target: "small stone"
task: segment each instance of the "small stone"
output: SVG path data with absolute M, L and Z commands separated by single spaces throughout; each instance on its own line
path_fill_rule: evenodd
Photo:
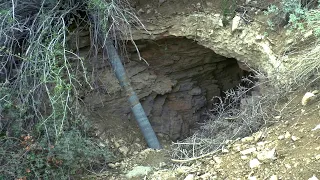
M 164 136 L 164 134 L 162 133 L 157 133 L 157 135 L 159 138 L 163 138 Z
M 134 143 L 134 145 L 133 143 L 134 147 L 140 150 L 142 149 L 142 146 L 138 143 Z
M 140 14 L 144 13 L 145 11 L 141 8 L 140 8 L 137 13 Z
M 146 13 L 149 14 L 152 12 L 151 8 L 150 10 L 149 8 Z
M 108 166 L 109 167 L 113 169 L 117 167 L 114 163 L 109 163 Z
M 250 176 L 249 175 L 248 180 L 257 180 L 257 177 L 255 176 Z
M 223 154 L 224 153 L 228 153 L 230 151 L 227 149 L 222 149 Z
M 263 133 L 264 132 L 260 131 L 256 133 L 254 137 L 254 141 L 256 142 L 260 140 L 262 138 L 263 134 Z
M 239 26 L 240 25 L 241 17 L 238 15 L 237 15 L 233 18 L 232 23 L 232 29 L 231 27 L 232 32 L 236 30 Z
M 133 154 L 134 155 L 136 155 L 140 153 L 138 151 L 134 151 Z
M 264 36 L 262 35 L 257 35 L 256 38 L 256 40 L 260 40 L 264 39 Z
M 187 175 L 184 179 L 185 180 L 194 180 L 195 178 L 193 174 L 191 174 Z
M 130 171 L 126 174 L 126 177 L 130 179 L 131 178 L 144 176 L 152 171 L 152 168 L 147 166 L 137 166 L 135 167 Z
M 164 162 L 160 162 L 159 165 L 160 168 L 167 166 L 168 165 Z
M 203 180 L 211 180 L 209 179 L 213 176 L 209 173 L 206 173 L 204 174 L 199 177 Z
M 184 174 L 192 170 L 192 168 L 187 166 L 182 166 L 178 168 L 177 167 L 176 172 L 179 174 Z
M 300 139 L 301 138 L 299 138 L 295 136 L 291 136 L 292 141 L 296 141 Z
M 263 147 L 269 142 L 267 141 L 260 141 L 262 142 L 258 142 L 257 145 L 261 147 Z
M 263 151 L 258 154 L 257 155 L 257 159 L 261 161 L 265 161 L 263 162 L 276 159 L 276 152 L 274 147 L 272 150 L 268 151 Z
M 128 147 L 124 146 L 123 146 L 119 148 L 120 153 L 122 153 L 125 157 L 127 155 L 129 151 Z
M 241 139 L 241 141 L 245 143 L 248 142 L 252 142 L 254 139 L 254 137 L 250 136 L 251 137 L 246 137 Z
M 225 26 L 223 24 L 223 20 L 220 18 L 218 22 L 218 25 L 221 27 Z
M 221 164 L 222 163 L 222 159 L 218 157 L 214 157 L 213 159 L 217 164 Z
M 286 169 L 291 169 L 293 167 L 289 164 L 285 164 Z
M 119 146 L 121 145 L 117 142 L 114 142 L 114 146 L 117 148 L 121 147 Z
M 285 139 L 287 139 L 291 137 L 291 134 L 288 132 L 286 132 L 284 136 Z
M 246 155 L 239 157 L 243 160 L 249 159 L 248 158 L 248 156 L 244 156 Z
M 314 174 L 312 177 L 307 180 L 319 180 Z
M 319 123 L 316 127 L 311 130 L 312 131 L 314 131 L 320 129 L 320 125 Z
M 317 160 L 320 160 L 320 154 L 319 154 L 315 156 L 316 161 Z
M 305 106 L 312 100 L 316 97 L 316 95 L 310 92 L 307 92 L 303 97 L 301 101 L 301 103 L 304 107 Z
M 313 31 L 311 30 L 305 33 L 304 34 L 304 38 L 306 38 L 310 37 L 313 33 Z
M 116 162 L 115 165 L 117 167 L 121 166 L 122 164 L 118 162 Z
M 99 145 L 101 147 L 105 147 L 106 145 L 104 143 L 100 142 Z
M 248 149 L 241 151 L 240 150 L 240 154 L 244 155 L 251 154 L 251 153 L 256 152 L 256 148 L 254 147 Z
M 278 176 L 276 175 L 272 175 L 269 180 L 278 180 Z
M 277 120 L 281 119 L 281 116 L 275 116 L 274 118 Z
M 284 135 L 280 135 L 279 137 L 278 135 L 278 140 L 282 140 L 286 137 Z
M 241 144 L 234 144 L 233 149 L 235 151 L 240 152 L 241 150 Z
M 255 158 L 255 159 L 250 160 L 249 164 L 250 168 L 256 168 L 260 166 L 261 164 L 259 160 Z

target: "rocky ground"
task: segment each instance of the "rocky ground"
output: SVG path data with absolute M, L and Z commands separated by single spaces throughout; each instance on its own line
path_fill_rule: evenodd
M 97 179 L 179 179 L 189 180 L 198 179 L 204 180 L 215 179 L 268 179 L 272 180 L 281 179 L 310 179 L 315 180 L 320 177 L 320 104 L 318 99 L 313 100 L 306 106 L 301 106 L 301 99 L 304 93 L 292 93 L 287 100 L 277 106 L 279 114 L 272 114 L 275 122 L 274 125 L 262 129 L 251 136 L 228 142 L 228 146 L 220 151 L 211 153 L 200 159 L 177 162 L 170 159 L 170 147 L 166 145 L 164 150 L 158 151 L 146 149 L 139 151 L 138 150 L 120 161 L 108 164 L 112 170 L 94 177 Z M 115 145 L 114 148 L 119 150 L 123 155 L 127 155 L 129 148 L 121 148 L 121 145 Z M 138 145 L 141 140 L 137 140 L 136 145 L 141 147 Z M 171 142 L 162 140 L 168 145 Z

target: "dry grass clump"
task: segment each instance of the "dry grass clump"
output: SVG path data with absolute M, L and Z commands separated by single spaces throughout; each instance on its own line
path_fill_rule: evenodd
M 271 90 L 265 89 L 261 95 L 257 94 L 251 90 L 260 86 L 266 87 L 266 82 L 262 84 L 262 77 L 260 77 L 260 82 L 250 88 L 238 85 L 235 89 L 231 89 L 225 92 L 225 98 L 215 97 L 220 101 L 214 104 L 214 108 L 208 112 L 209 118 L 192 136 L 179 142 L 173 143 L 172 158 L 186 161 L 199 158 L 206 154 L 218 151 L 224 148 L 230 140 L 236 140 L 234 139 L 245 137 L 253 133 L 258 131 L 261 127 L 273 123 L 269 120 L 274 107 L 274 103 L 281 94 L 275 93 L 275 89 Z M 242 81 L 247 81 L 250 85 L 252 82 L 247 77 Z

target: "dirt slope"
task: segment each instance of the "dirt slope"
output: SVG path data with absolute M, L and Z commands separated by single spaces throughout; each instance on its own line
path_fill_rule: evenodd
M 136 153 L 135 155 L 126 157 L 118 162 L 110 163 L 108 167 L 112 170 L 89 178 L 100 179 L 161 179 L 165 180 L 170 179 L 174 180 L 179 179 L 186 180 L 199 179 L 203 180 L 218 179 L 270 179 L 274 180 L 279 179 L 310 179 L 315 180 L 320 177 L 320 128 L 316 128 L 320 123 L 320 102 L 318 97 L 306 106 L 301 106 L 301 100 L 305 92 L 295 92 L 287 96 L 287 99 L 275 104 L 274 108 L 278 110 L 278 114 L 272 114 L 275 122 L 272 126 L 264 128 L 251 136 L 229 142 L 225 149 L 216 153 L 209 154 L 205 157 L 185 162 L 173 162 L 170 158 L 170 147 L 166 146 L 165 150 L 157 151 L 146 149 Z M 165 141 L 163 137 L 162 140 L 167 146 L 171 142 Z

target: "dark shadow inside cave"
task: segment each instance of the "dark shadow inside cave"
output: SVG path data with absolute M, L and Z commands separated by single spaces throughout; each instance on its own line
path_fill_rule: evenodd
M 127 46 L 129 55 L 126 62 L 132 81 L 133 88 L 141 89 L 141 78 L 137 83 L 133 77 L 136 76 L 148 80 L 152 79 L 154 85 L 148 86 L 154 90 L 148 95 L 140 95 L 142 104 L 156 133 L 161 133 L 167 135 L 173 140 L 184 139 L 192 133 L 192 129 L 197 129 L 199 124 L 205 121 L 208 117 L 207 113 L 212 107 L 212 98 L 216 96 L 223 97 L 225 91 L 235 88 L 239 85 L 250 88 L 254 84 L 253 73 L 248 71 L 243 63 L 238 63 L 236 59 L 232 58 L 228 58 L 217 54 L 212 50 L 199 45 L 195 41 L 185 38 L 173 37 L 154 41 L 148 40 L 141 40 L 135 41 L 140 53 L 141 61 L 135 47 L 132 44 Z M 146 67 L 143 71 L 149 71 L 148 75 L 143 76 L 139 75 L 138 70 L 140 66 Z M 244 78 L 253 82 L 241 81 L 242 77 L 248 77 Z M 140 65 L 131 66 L 132 62 Z M 143 90 L 138 94 L 144 94 Z M 132 71 L 135 72 L 132 76 Z
M 208 112 L 212 113 L 214 101 L 213 97 L 225 97 L 225 91 L 235 89 L 241 84 L 250 88 L 251 84 L 243 83 L 241 80 L 243 76 L 254 75 L 244 64 L 239 62 L 235 59 L 222 56 L 217 54 L 213 51 L 200 45 L 195 41 L 181 37 L 168 37 L 164 39 L 154 40 L 135 40 L 136 46 L 128 42 L 125 47 L 126 51 L 121 53 L 125 68 L 132 85 L 139 98 L 155 132 L 161 137 L 175 141 L 190 137 L 209 117 Z M 131 142 L 138 138 L 143 138 L 131 112 L 126 95 L 122 90 L 109 65 L 101 53 L 94 59 L 87 60 L 88 73 L 95 76 L 94 90 L 91 90 L 84 95 L 83 101 L 90 110 L 90 112 L 87 116 L 96 126 L 98 131 L 98 135 L 105 138 L 116 137 Z M 84 54 L 89 52 L 89 48 L 81 50 Z

